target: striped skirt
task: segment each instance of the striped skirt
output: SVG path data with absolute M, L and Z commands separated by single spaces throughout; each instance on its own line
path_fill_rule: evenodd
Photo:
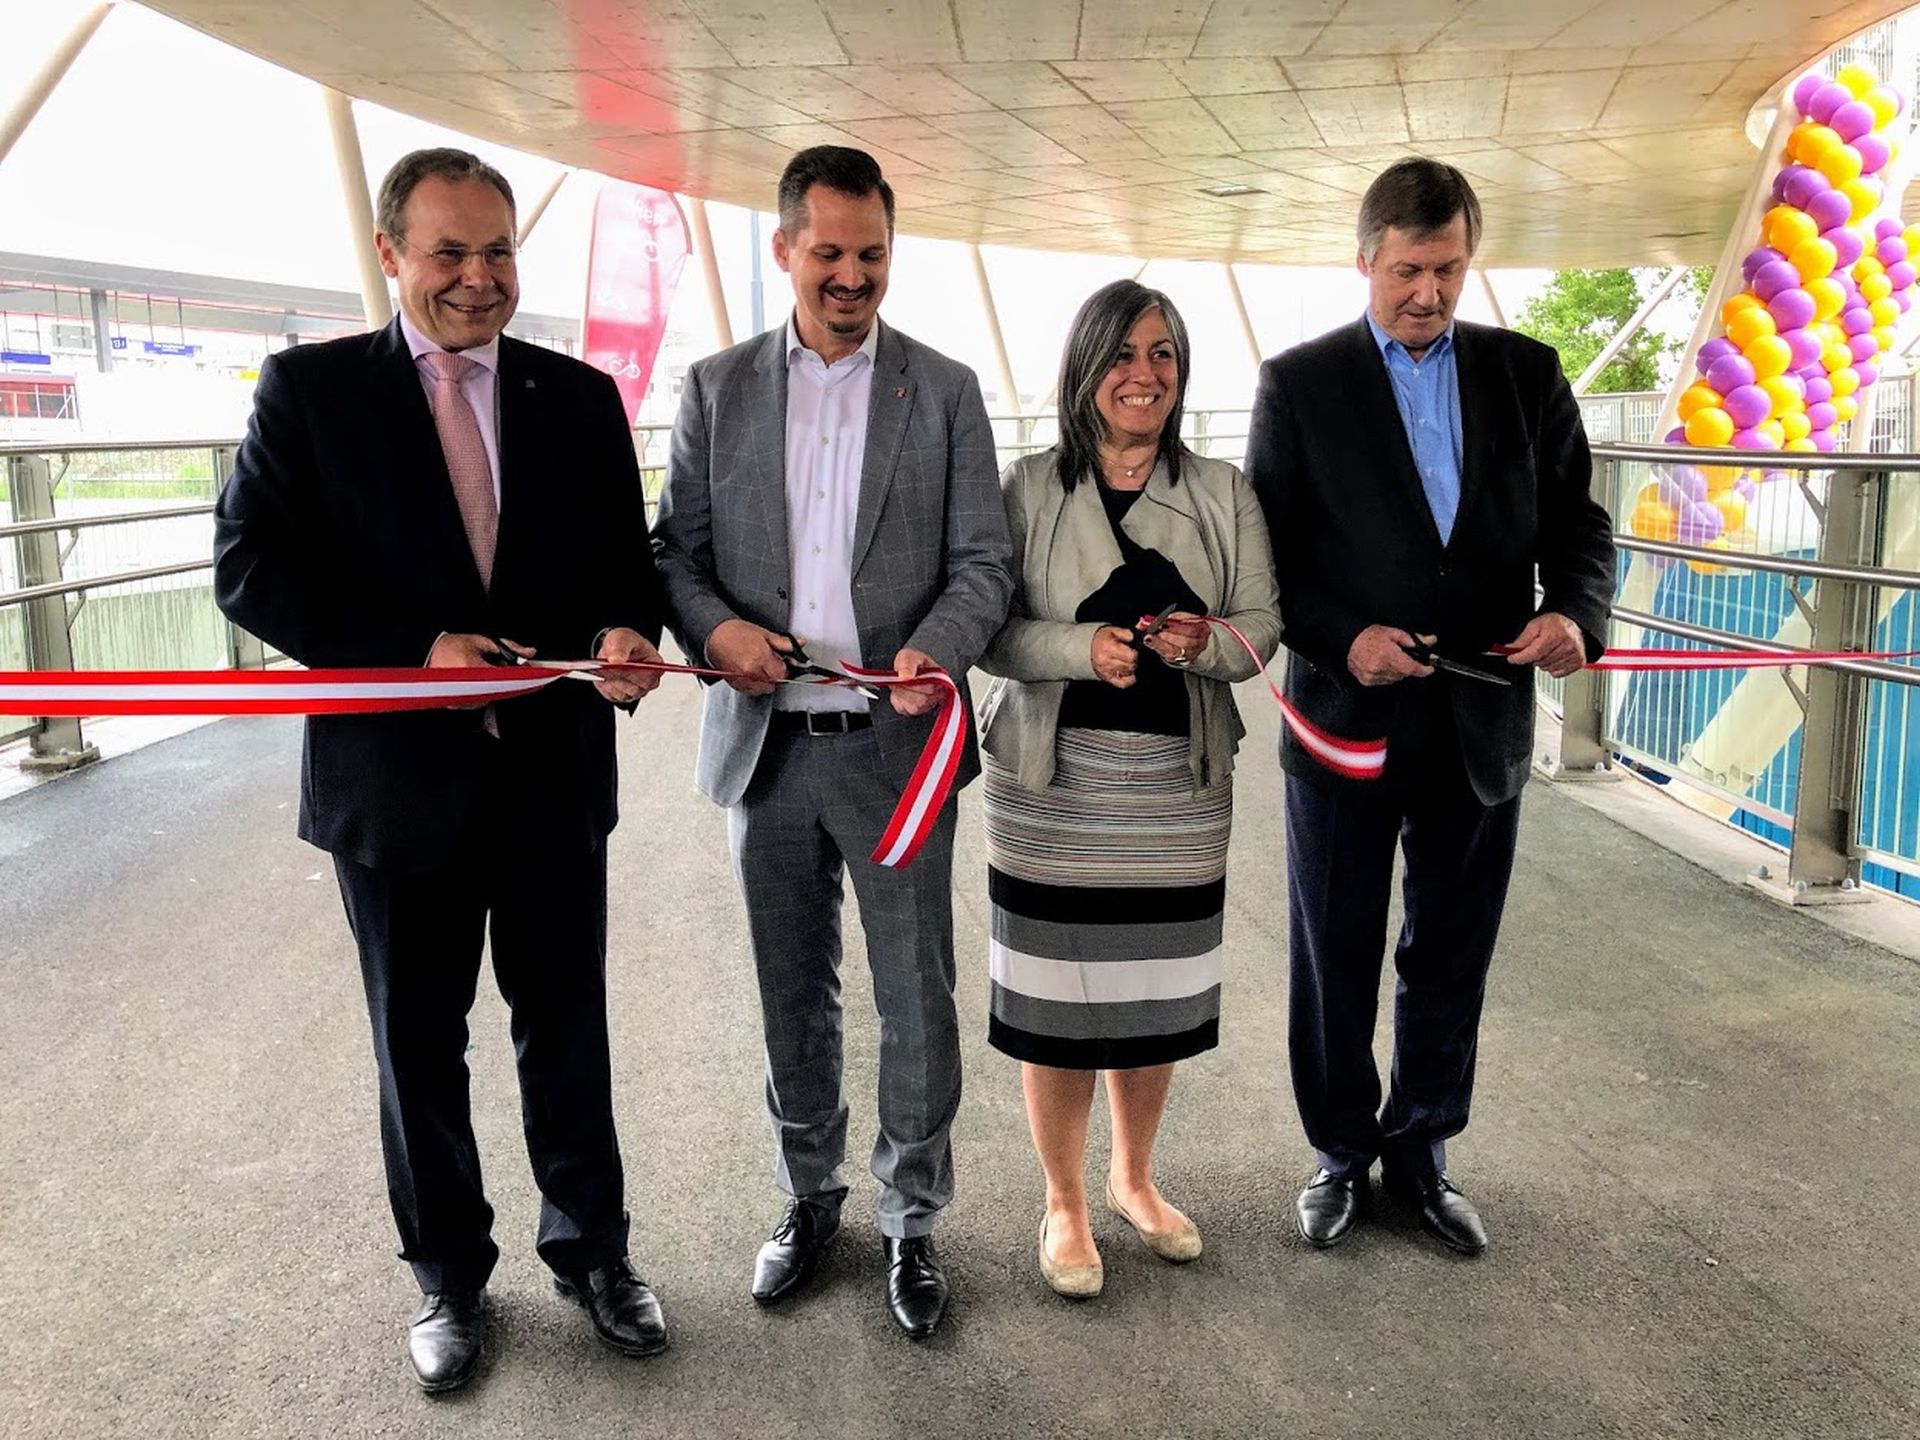
M 1231 781 L 1193 793 L 1186 738 L 1067 728 L 1058 732 L 1055 779 L 1043 794 L 1022 787 L 1011 770 L 989 758 L 984 781 L 989 864 L 991 1006 L 989 1040 L 996 1048 L 1020 1060 L 1058 1068 L 1117 1069 L 1169 1063 L 1217 1045 L 1226 859 L 1231 825 Z

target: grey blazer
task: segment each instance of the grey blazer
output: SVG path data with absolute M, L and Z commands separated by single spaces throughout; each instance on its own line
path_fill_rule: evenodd
M 1059 710 L 1068 680 L 1097 678 L 1091 662 L 1091 642 L 1100 625 L 1074 620 L 1079 604 L 1105 581 L 1122 559 L 1101 499 L 1090 482 L 1065 492 L 1055 472 L 1056 454 L 1051 450 L 1022 457 L 1008 466 L 1002 482 L 1020 580 L 1010 617 L 982 659 L 982 667 L 999 677 L 982 708 L 983 742 L 988 753 L 1015 771 L 1023 787 L 1043 791 L 1052 779 Z M 1269 539 L 1259 502 L 1235 465 L 1192 455 L 1183 460 L 1179 484 L 1171 484 L 1162 461 L 1121 524 L 1130 538 L 1172 560 L 1212 613 L 1228 620 L 1244 633 L 1266 663 L 1281 641 L 1278 598 Z M 1255 675 L 1259 667 L 1239 644 L 1216 630 L 1185 676 L 1190 704 L 1190 765 L 1196 789 L 1218 783 L 1231 773 L 1237 742 L 1246 733 L 1228 685 Z
M 996 478 L 996 451 L 977 380 L 971 370 L 878 321 L 879 330 L 853 549 L 853 601 L 864 663 L 887 668 L 901 647 L 923 650 L 962 682 L 1005 617 L 1012 589 L 1011 548 Z M 780 631 L 789 624 L 791 569 L 785 487 L 787 359 L 783 326 L 695 363 L 688 374 L 674 427 L 653 539 L 672 629 L 689 657 L 703 663 L 710 632 L 731 617 Z M 725 807 L 739 802 L 754 772 L 771 715 L 771 699 L 746 696 L 721 682 L 706 692 L 695 780 L 702 793 Z M 931 717 L 903 717 L 883 703 L 874 707 L 876 736 L 887 771 L 904 785 L 931 729 Z M 958 784 L 977 776 L 979 765 L 970 722 Z

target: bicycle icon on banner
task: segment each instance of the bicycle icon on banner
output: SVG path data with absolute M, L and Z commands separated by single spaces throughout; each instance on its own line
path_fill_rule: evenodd
M 605 367 L 606 371 L 616 378 L 637 379 L 644 373 L 643 368 L 633 356 L 617 357 L 606 362 Z

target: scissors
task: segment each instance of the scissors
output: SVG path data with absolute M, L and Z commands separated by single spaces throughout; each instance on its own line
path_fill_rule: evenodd
M 796 636 L 786 635 L 791 648 L 781 655 L 790 679 L 811 678 L 829 680 L 849 688 L 873 701 L 879 701 L 884 697 L 878 688 L 853 681 L 843 673 L 818 664 L 808 656 L 801 641 Z
M 1178 601 L 1174 601 L 1161 608 L 1157 614 L 1142 617 L 1133 627 L 1135 643 L 1137 644 L 1160 632 L 1170 620 L 1178 607 Z
M 1417 662 L 1460 676 L 1498 685 L 1509 686 L 1513 683 L 1510 677 L 1494 673 L 1438 654 L 1427 644 L 1417 643 L 1403 647 L 1408 655 Z

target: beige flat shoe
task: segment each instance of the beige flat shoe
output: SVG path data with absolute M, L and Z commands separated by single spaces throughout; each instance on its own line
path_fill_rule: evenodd
M 1109 1208 L 1133 1227 L 1150 1250 L 1165 1261 L 1178 1264 L 1188 1263 L 1200 1257 L 1204 1248 L 1196 1225 L 1189 1219 L 1177 1228 L 1163 1231 L 1151 1231 L 1141 1225 L 1120 1206 L 1109 1182 L 1106 1188 L 1106 1202 Z
M 1039 1236 L 1038 1253 L 1040 1270 L 1049 1287 L 1062 1296 L 1077 1299 L 1097 1297 L 1102 1291 L 1104 1279 L 1103 1265 L 1097 1258 L 1093 1264 L 1082 1266 L 1059 1265 L 1050 1258 L 1047 1245 L 1047 1220 L 1044 1214 Z

